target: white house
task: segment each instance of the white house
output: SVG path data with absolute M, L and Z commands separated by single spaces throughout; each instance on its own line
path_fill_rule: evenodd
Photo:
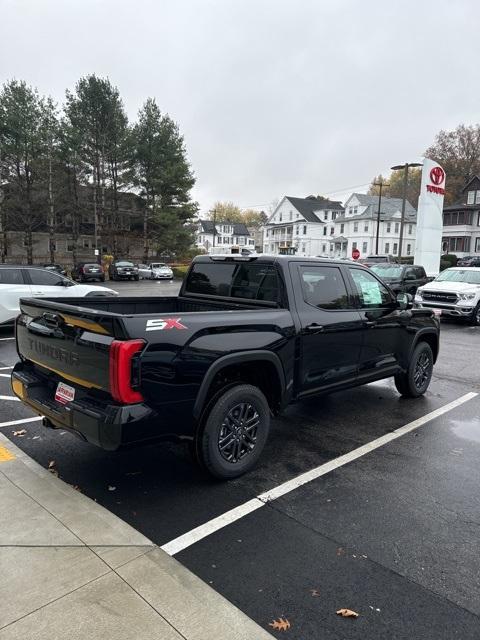
M 376 242 L 377 226 L 378 196 L 354 193 L 347 200 L 344 206 L 345 210 L 335 219 L 335 232 L 330 244 L 329 255 L 336 258 L 350 258 L 354 249 L 359 249 L 361 258 L 377 253 Z M 402 199 L 398 198 L 382 198 L 380 213 L 378 253 L 383 254 L 398 255 L 399 245 Z M 407 200 L 405 210 L 404 227 L 402 245 L 402 256 L 413 256 L 415 252 L 416 226 L 416 211 Z
M 341 203 L 317 196 L 310 196 L 303 198 L 284 196 L 271 215 L 264 228 L 264 236 L 263 241 L 264 253 L 273 254 L 293 254 L 301 256 L 328 256 L 330 251 L 330 240 L 335 234 L 335 222 L 337 217 L 345 211 Z
M 217 254 L 228 253 L 239 253 L 244 249 L 251 251 L 255 251 L 255 239 L 252 237 L 245 224 L 241 223 L 225 222 L 215 223 L 211 220 L 200 220 L 197 228 L 195 243 L 197 247 L 202 249 L 209 253 Z
M 451 253 L 455 254 L 459 257 L 464 257 L 468 255 L 476 256 L 480 255 L 480 177 L 474 176 L 466 185 L 463 190 L 460 202 L 456 204 L 444 207 L 443 212 L 443 226 L 442 249 L 443 253 Z

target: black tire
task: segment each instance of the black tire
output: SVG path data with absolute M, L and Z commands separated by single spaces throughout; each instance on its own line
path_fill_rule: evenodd
M 425 393 L 430 383 L 433 371 L 433 353 L 429 344 L 422 341 L 415 348 L 411 357 L 407 372 L 398 374 L 394 378 L 396 387 L 399 393 L 403 396 L 413 398 L 419 397 Z
M 103 276 L 101 277 L 100 277 L 99 281 L 101 282 L 105 282 L 105 277 Z
M 479 303 L 474 310 L 470 319 L 470 323 L 474 326 L 480 326 L 480 303 Z
M 196 436 L 195 448 L 198 460 L 212 476 L 225 480 L 235 478 L 251 470 L 260 456 L 268 437 L 270 422 L 270 411 L 268 403 L 263 393 L 253 385 L 243 384 L 231 388 L 221 395 L 211 408 Z M 222 451 L 219 445 L 222 441 Z
M 139 276 L 135 276 L 134 279 L 134 281 L 139 281 Z

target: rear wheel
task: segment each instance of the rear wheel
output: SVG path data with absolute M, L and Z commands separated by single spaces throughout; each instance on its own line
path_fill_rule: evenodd
M 249 471 L 256 463 L 261 454 L 268 437 L 270 422 L 270 411 L 268 403 L 263 393 L 257 387 L 246 384 L 233 387 L 220 396 L 209 412 L 196 438 L 195 448 L 198 459 L 211 475 L 220 479 L 229 479 L 237 477 Z
M 423 395 L 429 386 L 433 371 L 433 353 L 429 344 L 425 342 L 420 342 L 414 349 L 408 368 L 405 373 L 397 374 L 394 379 L 396 388 L 402 396 L 414 398 Z

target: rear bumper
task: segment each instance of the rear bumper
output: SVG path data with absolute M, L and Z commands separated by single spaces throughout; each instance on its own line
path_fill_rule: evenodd
M 95 398 L 85 392 L 77 399 L 65 405 L 55 401 L 55 390 L 58 379 L 53 379 L 49 376 L 40 374 L 31 367 L 21 362 L 14 367 L 12 374 L 12 390 L 19 399 L 36 413 L 44 418 L 44 425 L 51 427 L 71 431 L 82 439 L 103 449 L 112 451 L 137 442 L 158 438 L 158 414 L 145 404 L 118 405 Z

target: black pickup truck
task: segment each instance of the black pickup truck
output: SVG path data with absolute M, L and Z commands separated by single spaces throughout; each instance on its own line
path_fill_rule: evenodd
M 47 299 L 24 299 L 15 325 L 19 358 L 12 375 L 13 392 L 44 419 L 45 426 L 70 430 L 89 442 L 108 450 L 161 438 L 189 440 L 196 458 L 217 478 L 233 478 L 249 470 L 258 459 L 268 437 L 270 418 L 291 402 L 309 396 L 332 392 L 393 376 L 400 394 L 416 398 L 427 390 L 439 348 L 439 322 L 429 309 L 413 309 L 408 294 L 396 295 L 368 269 L 354 263 L 280 256 L 198 256 L 193 262 L 178 297 Z

